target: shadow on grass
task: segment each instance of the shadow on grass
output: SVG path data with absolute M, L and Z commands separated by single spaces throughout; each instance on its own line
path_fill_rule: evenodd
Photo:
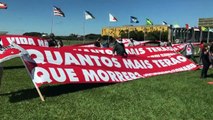
M 23 65 L 19 65 L 21 66 L 4 66 L 3 69 L 6 70 L 14 69 L 25 68 L 25 66 Z
M 64 94 L 66 94 L 83 90 L 85 90 L 100 87 L 114 84 L 116 83 L 99 83 L 101 84 L 95 83 L 97 84 L 68 84 L 64 85 L 50 86 L 45 86 L 40 88 L 40 90 L 43 96 L 46 97 L 51 97 L 58 96 Z M 12 103 L 19 102 L 36 98 L 39 98 L 39 96 L 35 88 L 31 88 L 33 89 L 26 89 L 13 92 L 8 93 L 4 93 L 0 94 L 0 96 L 9 96 L 9 101 Z
M 213 73 L 209 74 L 206 76 L 209 78 L 213 78 Z

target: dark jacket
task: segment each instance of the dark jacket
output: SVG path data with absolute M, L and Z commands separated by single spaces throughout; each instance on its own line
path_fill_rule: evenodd
M 126 53 L 125 47 L 123 43 L 120 43 L 116 42 L 113 49 L 113 55 L 116 51 L 117 55 L 126 56 L 127 56 L 127 51 Z
M 201 55 L 201 58 L 204 66 L 209 66 L 211 63 L 209 57 L 209 53 L 206 48 L 203 48 Z
M 213 44 L 211 44 L 210 49 L 210 53 L 213 53 Z
M 99 47 L 101 47 L 101 45 L 100 41 L 96 41 L 94 44 L 94 46 Z

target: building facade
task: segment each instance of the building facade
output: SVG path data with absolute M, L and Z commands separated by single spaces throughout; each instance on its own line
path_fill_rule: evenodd
M 195 42 L 203 41 L 207 41 L 208 42 L 213 41 L 213 32 L 211 31 L 202 31 L 201 29 L 197 31 L 193 27 L 188 29 L 185 27 L 181 27 L 175 28 L 171 26 L 170 27 L 166 25 L 143 25 L 139 26 L 125 25 L 127 26 L 110 27 L 106 27 L 102 29 L 102 36 L 112 36 L 113 38 L 117 38 L 122 36 L 123 33 L 129 33 L 132 31 L 140 31 L 144 33 L 144 36 L 146 37 L 147 34 L 151 32 L 158 31 L 161 33 L 166 32 L 168 32 L 168 41 L 174 42 L 176 40 L 184 41 L 191 40 Z M 213 18 L 199 18 L 198 23 L 199 28 L 203 27 L 208 28 L 213 28 Z M 144 39 L 145 41 L 146 39 L 144 38 Z M 160 38 L 159 40 L 161 40 Z
M 198 26 L 200 27 L 203 26 L 201 27 L 213 28 L 213 18 L 199 18 L 198 22 Z
M 163 32 L 168 31 L 169 27 L 166 25 L 148 25 L 138 26 L 134 26 L 128 25 L 130 26 L 126 26 L 110 27 L 106 27 L 102 29 L 102 34 L 100 35 L 105 36 L 111 36 L 115 38 L 120 37 L 121 37 L 122 32 L 127 31 L 127 32 L 136 31 L 142 31 L 143 33 L 147 33 L 155 31 L 161 31 Z

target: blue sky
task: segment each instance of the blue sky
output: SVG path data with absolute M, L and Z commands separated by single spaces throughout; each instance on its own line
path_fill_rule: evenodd
M 213 4 L 213 0 L 0 0 L 8 5 L 8 10 L 0 9 L 0 31 L 7 31 L 11 34 L 22 34 L 26 32 L 40 32 L 51 33 L 51 26 L 53 27 L 52 31 L 57 35 L 68 35 L 72 33 L 82 35 L 85 29 L 85 34 L 94 33 L 100 34 L 103 27 L 112 26 L 135 25 L 145 25 L 145 19 L 148 18 L 153 21 L 154 24 L 162 24 L 162 21 L 165 21 L 169 24 L 173 24 L 177 23 L 181 26 L 185 26 L 186 23 L 192 26 L 197 26 L 198 22 L 198 18 L 202 18 L 213 17 L 212 8 Z M 66 17 L 53 16 L 53 6 L 59 7 L 65 13 Z M 84 11 L 86 10 L 90 11 L 95 17 L 95 19 L 86 21 L 84 18 Z M 109 23 L 109 12 L 119 20 L 115 23 Z M 130 16 L 134 16 L 138 18 L 139 22 L 138 24 L 134 24 L 130 23 Z M 51 24 L 53 19 L 53 26 Z

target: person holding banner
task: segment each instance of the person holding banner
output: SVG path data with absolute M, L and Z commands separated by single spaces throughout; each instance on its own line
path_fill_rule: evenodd
M 198 64 L 200 64 L 201 66 L 202 62 L 201 57 L 202 51 L 204 47 L 204 41 L 201 41 L 199 46 L 198 53 L 200 53 L 199 56 L 199 60 Z
M 210 61 L 213 68 L 213 42 L 211 42 L 210 49 L 209 48 L 210 52 L 209 50 L 210 54 L 209 52 L 210 56 Z
M 114 57 L 115 53 L 118 55 L 120 55 L 125 58 L 128 56 L 127 52 L 126 52 L 124 44 L 122 42 L 122 38 L 121 38 L 118 40 L 117 41 L 114 45 L 113 50 L 113 55 Z
M 48 42 L 50 47 L 54 47 L 58 48 L 63 46 L 63 44 L 62 40 L 57 40 L 56 41 L 55 36 L 52 32 L 49 37 L 50 37 L 50 40 Z
M 100 41 L 102 40 L 99 38 L 94 42 L 94 46 L 97 47 L 102 47 L 102 45 Z
M 49 46 L 50 47 L 56 47 L 57 46 L 57 42 L 55 38 L 55 36 L 52 32 L 49 36 L 50 39 L 48 40 Z
M 183 53 L 185 50 L 185 57 L 192 60 L 197 64 L 197 62 L 194 56 L 194 47 L 191 42 L 190 40 L 185 46 L 184 49 L 179 53 Z
M 128 45 L 129 46 L 134 46 L 134 41 L 131 37 Z

